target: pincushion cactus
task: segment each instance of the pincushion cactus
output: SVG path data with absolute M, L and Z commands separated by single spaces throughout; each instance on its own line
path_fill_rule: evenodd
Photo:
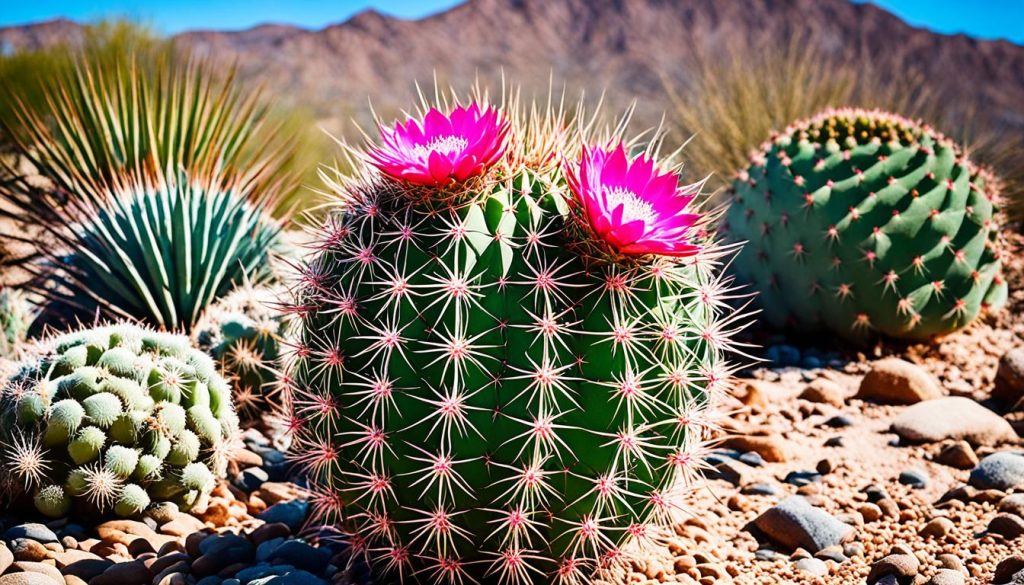
M 290 334 L 290 326 L 293 321 L 287 314 L 276 309 L 284 290 L 264 287 L 243 286 L 217 302 L 208 309 L 193 331 L 193 337 L 197 346 L 211 355 L 217 362 L 221 372 L 228 378 L 234 389 L 234 400 L 237 412 L 246 421 L 256 419 L 262 414 L 280 409 L 278 394 L 280 379 L 280 360 L 282 356 L 282 345 Z
M 635 542 L 660 539 L 700 465 L 700 455 L 729 375 L 730 332 L 739 317 L 725 302 L 727 284 L 715 274 L 722 251 L 700 227 L 707 221 L 692 209 L 696 186 L 680 187 L 676 170 L 661 170 L 653 148 L 630 157 L 614 132 L 595 138 L 587 128 L 561 126 L 561 113 L 525 115 L 476 105 L 445 113 L 433 107 L 423 118 L 384 130 L 383 146 L 372 149 L 359 173 L 332 182 L 342 201 L 321 227 L 294 299 L 301 337 L 289 360 L 297 430 L 295 457 L 309 469 L 319 521 L 340 529 L 390 582 L 580 583 Z
M 1001 274 L 1003 249 L 997 219 L 996 190 L 990 175 L 970 162 L 956 144 L 926 125 L 881 111 L 831 110 L 794 124 L 768 141 L 734 183 L 724 231 L 734 240 L 748 242 L 733 264 L 739 280 L 752 284 L 759 293 L 764 319 L 774 326 L 813 329 L 825 327 L 852 339 L 862 339 L 874 333 L 912 340 L 926 339 L 962 328 L 982 313 L 1005 303 L 1008 288 Z
M 85 513 L 114 513 L 120 516 L 137 516 L 153 502 L 170 501 L 187 510 L 213 488 L 217 477 L 223 476 L 239 435 L 229 387 L 209 356 L 191 347 L 186 337 L 153 331 L 127 324 L 95 328 L 66 334 L 47 342 L 39 354 L 24 362 L 20 370 L 6 382 L 0 394 L 0 482 L 8 499 L 31 495 L 37 509 L 49 517 L 60 517 L 75 509 Z

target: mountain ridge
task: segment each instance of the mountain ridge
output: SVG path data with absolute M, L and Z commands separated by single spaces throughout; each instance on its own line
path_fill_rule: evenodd
M 698 46 L 714 51 L 743 38 L 787 39 L 806 34 L 825 53 L 866 67 L 897 48 L 926 81 L 959 102 L 969 99 L 983 113 L 1012 128 L 1024 128 L 1024 47 L 1005 40 L 978 40 L 962 34 L 945 35 L 914 27 L 874 4 L 829 0 L 565 0 L 470 0 L 446 10 L 413 21 L 366 9 L 344 21 L 318 29 L 270 23 L 239 31 L 195 30 L 173 36 L 177 46 L 225 65 L 236 64 L 241 78 L 259 82 L 269 93 L 311 106 L 328 128 L 335 129 L 351 116 L 365 121 L 368 97 L 381 112 L 392 113 L 416 99 L 416 82 L 466 89 L 477 79 L 495 86 L 503 77 L 523 86 L 528 93 L 543 94 L 552 78 L 573 93 L 586 89 L 589 95 L 607 89 L 609 106 L 620 109 L 637 97 L 641 104 L 638 116 L 645 122 L 655 121 L 665 106 L 664 82 L 685 83 L 689 77 L 687 61 Z M 81 26 L 66 19 L 18 27 L 0 28 L 0 46 L 20 50 L 74 39 Z

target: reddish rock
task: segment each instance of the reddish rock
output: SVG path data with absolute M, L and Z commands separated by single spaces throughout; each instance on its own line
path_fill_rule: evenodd
M 204 530 L 206 526 L 203 522 L 191 515 L 179 512 L 172 514 L 172 520 L 160 526 L 160 532 L 167 535 L 182 537 Z
M 723 447 L 744 452 L 752 451 L 758 453 L 766 462 L 785 462 L 789 456 L 789 446 L 786 440 L 779 435 L 753 436 L 730 436 L 721 443 Z
M 928 373 L 919 366 L 898 358 L 884 358 L 873 363 L 872 368 L 862 380 L 855 398 L 895 404 L 912 404 L 942 397 L 943 393 L 937 381 Z
M 64 579 L 60 572 L 52 565 L 40 562 L 16 561 L 12 566 L 21 571 L 35 573 L 43 575 L 59 583 L 64 583 Z
M 825 378 L 817 378 L 808 384 L 800 394 L 799 398 L 810 402 L 828 404 L 838 407 L 843 406 L 845 399 L 843 389 L 836 383 Z
M 935 462 L 959 469 L 972 469 L 978 464 L 979 460 L 973 449 L 969 443 L 963 440 L 959 440 L 946 445 L 942 449 L 935 457 Z

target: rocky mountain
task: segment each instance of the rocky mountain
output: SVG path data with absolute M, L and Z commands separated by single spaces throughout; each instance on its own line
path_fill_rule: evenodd
M 430 89 L 435 81 L 464 89 L 479 79 L 495 88 L 502 78 L 522 85 L 529 93 L 546 92 L 550 82 L 594 94 L 607 90 L 607 100 L 618 107 L 638 97 L 641 117 L 653 121 L 665 106 L 665 80 L 686 83 L 688 59 L 698 46 L 714 50 L 753 38 L 773 40 L 812 34 L 823 51 L 867 69 L 872 63 L 897 59 L 918 71 L 923 84 L 936 86 L 955 105 L 968 100 L 975 110 L 993 116 L 998 124 L 1024 128 L 1024 47 L 1003 41 L 979 41 L 963 35 L 946 36 L 915 28 L 874 5 L 837 0 L 472 0 L 421 21 L 402 20 L 371 11 L 317 31 L 282 25 L 265 25 L 238 32 L 194 31 L 177 36 L 178 45 L 226 64 L 237 63 L 243 77 L 259 82 L 274 94 L 311 105 L 330 128 L 354 116 L 362 119 L 369 98 L 379 110 L 389 112 L 415 98 L 415 81 Z M 0 46 L 8 51 L 74 38 L 76 25 L 64 20 L 0 30 Z

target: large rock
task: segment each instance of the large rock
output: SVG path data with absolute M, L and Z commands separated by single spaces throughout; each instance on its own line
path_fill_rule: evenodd
M 926 585 L 964 585 L 965 581 L 963 573 L 959 571 L 950 569 L 939 569 L 926 583 Z
M 935 457 L 935 462 L 959 469 L 973 469 L 980 461 L 971 446 L 967 441 L 959 440 L 944 446 L 940 452 Z
M 20 538 L 26 538 L 34 540 L 43 544 L 54 543 L 60 542 L 55 533 L 44 525 L 36 523 L 26 523 L 10 527 L 4 534 L 3 539 L 9 541 Z
M 740 435 L 727 437 L 722 443 L 722 448 L 733 449 L 743 452 L 756 452 L 766 461 L 771 462 L 785 462 L 789 457 L 790 449 L 786 440 L 779 435 L 754 436 L 750 435 Z
M 1008 582 L 1018 573 L 1024 570 L 1024 554 L 1012 556 L 1002 560 L 997 566 L 991 582 L 997 584 L 1003 584 Z
M 61 552 L 56 552 L 52 554 L 56 566 L 65 576 L 72 575 L 85 581 L 89 581 L 111 567 L 114 563 L 108 559 L 104 559 L 90 552 L 74 549 L 68 549 Z
M 136 560 L 137 561 L 117 563 L 109 567 L 102 573 L 89 581 L 90 585 L 146 585 L 152 581 L 153 575 L 150 570 L 142 561 Z
M 800 394 L 798 398 L 816 403 L 822 403 L 840 407 L 844 404 L 845 398 L 843 388 L 833 381 L 825 378 L 817 378 L 809 383 Z
M 978 466 L 971 471 L 969 482 L 973 487 L 984 490 L 991 489 L 1006 491 L 1016 488 L 1024 488 L 1024 455 L 1007 451 L 992 454 L 982 459 Z
M 814 554 L 825 548 L 841 544 L 853 535 L 853 528 L 841 522 L 825 511 L 812 505 L 801 496 L 791 496 L 761 514 L 754 522 L 755 526 L 777 544 L 791 550 L 802 548 Z
M 855 398 L 898 404 L 912 404 L 941 397 L 943 393 L 937 381 L 919 366 L 898 358 L 884 358 L 873 363 L 872 368 L 862 380 Z
M 49 564 L 38 562 L 16 561 L 13 566 L 15 570 L 27 573 L 35 573 L 44 575 L 59 583 L 64 583 L 64 578 L 60 572 L 53 566 Z
M 1004 354 L 1000 360 L 991 396 L 993 400 L 1010 409 L 1024 409 L 1024 348 L 1015 348 Z
M 14 561 L 13 553 L 9 549 L 3 542 L 0 542 L 0 574 L 6 571 L 6 570 Z
M 922 402 L 907 408 L 894 419 L 891 429 L 905 441 L 912 443 L 930 443 L 948 440 L 963 440 L 975 446 L 996 444 L 1016 440 L 1017 436 L 1011 426 L 1003 418 L 972 400 L 964 397 L 945 397 Z
M 989 533 L 1000 535 L 1008 540 L 1013 540 L 1024 536 L 1024 519 L 1012 514 L 997 514 L 989 523 L 987 529 Z
M 1024 518 L 1024 493 L 1017 493 L 1005 496 L 998 505 L 997 510 L 1000 512 L 1011 514 Z
M 898 552 L 887 556 L 872 563 L 867 580 L 867 583 L 871 584 L 875 583 L 884 576 L 892 576 L 897 577 L 900 581 L 904 579 L 908 580 L 914 577 L 918 574 L 920 567 L 920 561 L 912 554 Z

